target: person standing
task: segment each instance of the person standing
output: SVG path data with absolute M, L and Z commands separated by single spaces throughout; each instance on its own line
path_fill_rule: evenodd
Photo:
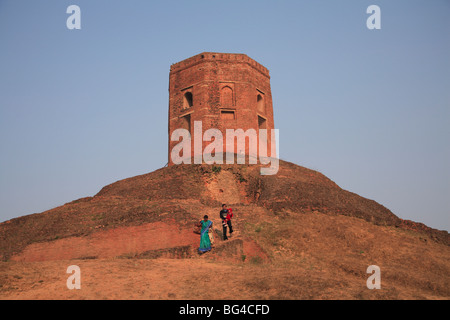
M 233 217 L 232 208 L 227 208 L 228 212 L 226 218 L 227 223 L 229 230 L 230 237 L 232 235 L 233 231 L 232 225 L 231 222 L 231 218 Z
M 208 216 L 206 214 L 203 219 L 204 220 L 200 221 L 201 227 L 201 233 L 200 242 L 199 253 L 204 253 L 211 250 L 211 244 L 209 236 L 209 229 L 210 229 L 212 225 L 212 221 L 208 220 Z
M 230 227 L 230 237 L 232 232 L 233 232 L 231 222 L 232 212 L 230 217 L 229 209 L 226 209 L 226 204 L 224 204 L 222 205 L 222 209 L 220 212 L 220 217 L 222 221 L 223 233 L 223 240 L 228 240 L 227 233 L 227 227 Z

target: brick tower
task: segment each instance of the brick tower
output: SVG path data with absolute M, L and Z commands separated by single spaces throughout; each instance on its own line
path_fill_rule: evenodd
M 169 80 L 169 165 L 173 164 L 171 160 L 171 150 L 179 142 L 171 141 L 172 132 L 176 129 L 181 128 L 187 129 L 193 135 L 194 121 L 202 121 L 202 133 L 211 128 L 219 129 L 225 138 L 226 129 L 256 129 L 274 129 L 274 123 L 269 70 L 244 54 L 237 54 L 205 52 L 171 65 Z M 246 150 L 239 150 L 235 149 L 235 153 L 243 153 L 248 154 L 248 143 L 246 143 Z M 203 142 L 202 151 L 208 143 L 210 142 Z M 192 146 L 192 156 L 195 150 Z

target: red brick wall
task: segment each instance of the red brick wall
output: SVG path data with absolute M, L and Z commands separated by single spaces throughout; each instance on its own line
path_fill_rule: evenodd
M 172 165 L 170 154 L 172 149 L 179 142 L 171 142 L 170 137 L 175 129 L 185 127 L 183 115 L 190 114 L 191 129 L 193 134 L 194 121 L 202 121 L 202 129 L 203 133 L 210 128 L 216 128 L 221 130 L 225 141 L 225 129 L 241 129 L 245 130 L 252 128 L 258 131 L 258 114 L 266 119 L 267 129 L 274 128 L 273 112 L 269 70 L 244 54 L 202 53 L 172 65 L 169 80 L 169 165 Z M 185 92 L 191 92 L 193 97 L 193 103 L 192 107 L 185 109 L 186 105 L 183 101 Z M 265 112 L 257 111 L 257 94 L 264 96 Z M 204 142 L 202 150 L 206 146 L 211 142 Z M 244 153 L 248 154 L 248 144 Z M 221 117 L 221 111 L 225 112 Z M 192 143 L 192 153 L 194 148 Z

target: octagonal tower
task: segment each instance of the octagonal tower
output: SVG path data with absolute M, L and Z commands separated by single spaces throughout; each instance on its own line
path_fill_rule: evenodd
M 171 65 L 169 83 L 169 165 L 173 164 L 171 157 L 171 149 L 179 143 L 171 140 L 172 132 L 179 128 L 185 128 L 193 135 L 194 121 L 202 121 L 202 133 L 211 128 L 219 129 L 222 133 L 224 138 L 224 153 L 226 149 L 225 142 L 226 129 L 241 129 L 245 131 L 249 129 L 274 129 L 274 123 L 269 70 L 244 54 L 237 54 L 205 52 Z M 235 144 L 235 153 L 249 153 L 248 139 L 244 150 L 238 150 Z M 203 142 L 202 149 L 211 142 Z M 192 141 L 192 156 L 194 155 L 193 136 Z M 270 143 L 267 149 L 270 150 Z

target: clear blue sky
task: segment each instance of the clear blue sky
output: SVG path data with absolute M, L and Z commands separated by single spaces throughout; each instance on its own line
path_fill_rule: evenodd
M 276 128 L 280 130 L 280 158 L 321 171 L 343 188 L 383 204 L 400 217 L 425 223 L 434 228 L 450 230 L 450 1 L 379 0 L 327 1 L 241 1 L 158 1 L 54 0 L 38 1 L 0 0 L 0 221 L 27 214 L 43 211 L 81 197 L 94 195 L 103 186 L 118 180 L 158 169 L 167 163 L 167 121 L 169 68 L 171 64 L 204 51 L 245 53 L 270 69 Z M 68 30 L 66 9 L 71 3 L 81 7 L 81 30 Z M 381 30 L 367 30 L 367 6 L 375 4 L 381 7 Z

